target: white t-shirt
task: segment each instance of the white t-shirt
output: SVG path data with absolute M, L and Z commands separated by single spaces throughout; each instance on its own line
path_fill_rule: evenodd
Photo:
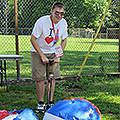
M 37 20 L 33 29 L 32 34 L 37 38 L 37 42 L 39 46 L 43 53 L 55 53 L 55 49 L 56 45 L 60 38 L 61 38 L 61 40 L 65 39 L 68 35 L 67 30 L 67 23 L 65 19 L 63 18 L 56 24 L 54 24 L 55 34 L 54 33 L 52 25 L 52 22 L 50 18 L 50 15 L 45 15 L 47 16 L 44 16 L 40 18 Z M 32 44 L 31 49 L 32 53 L 33 51 L 36 52 L 36 51 L 33 46 Z

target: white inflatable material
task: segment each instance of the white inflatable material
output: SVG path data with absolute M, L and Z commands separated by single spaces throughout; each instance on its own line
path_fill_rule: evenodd
M 44 116 L 43 120 L 65 120 L 63 119 L 53 115 L 46 112 Z
M 3 119 L 1 120 L 12 120 L 18 116 L 18 114 L 14 115 L 10 115 L 6 117 Z

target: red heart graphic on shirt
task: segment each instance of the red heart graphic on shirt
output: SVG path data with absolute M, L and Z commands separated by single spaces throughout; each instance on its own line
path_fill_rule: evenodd
M 49 36 L 48 35 L 45 39 L 45 40 L 49 45 L 54 39 L 54 38 Z

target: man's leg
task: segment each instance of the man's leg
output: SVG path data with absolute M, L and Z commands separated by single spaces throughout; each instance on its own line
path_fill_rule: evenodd
M 45 90 L 44 81 L 43 80 L 41 81 L 36 81 L 36 89 L 39 103 L 37 107 L 36 108 L 36 113 L 42 112 L 43 114 L 45 112 L 45 108 L 44 99 L 44 94 Z
M 45 89 L 44 80 L 42 81 L 36 81 L 36 86 L 37 94 L 39 102 L 42 101 L 44 102 L 44 95 Z
M 44 112 L 45 108 L 44 100 L 44 96 L 45 88 L 44 83 L 46 68 L 46 64 L 43 64 L 43 63 L 39 54 L 35 52 L 31 52 L 31 59 L 32 73 L 32 77 L 33 81 L 36 81 L 36 89 L 39 103 L 38 104 L 36 108 L 36 113 L 43 112 Z

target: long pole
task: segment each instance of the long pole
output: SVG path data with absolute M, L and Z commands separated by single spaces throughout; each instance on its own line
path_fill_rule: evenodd
M 15 31 L 16 45 L 16 54 L 19 55 L 19 48 L 18 35 L 18 23 L 17 10 L 17 0 L 14 0 L 15 8 Z M 17 78 L 19 81 L 20 77 L 20 72 L 19 61 L 17 59 L 16 63 L 17 67 Z
M 112 1 L 113 0 L 110 0 L 108 5 L 106 9 L 103 17 L 100 25 L 94 38 L 88 52 L 83 63 L 81 68 L 77 76 L 81 76 L 80 75 L 85 64 L 89 55 L 92 48 L 97 37 L 103 22 L 105 18 L 107 12 L 109 8 Z

